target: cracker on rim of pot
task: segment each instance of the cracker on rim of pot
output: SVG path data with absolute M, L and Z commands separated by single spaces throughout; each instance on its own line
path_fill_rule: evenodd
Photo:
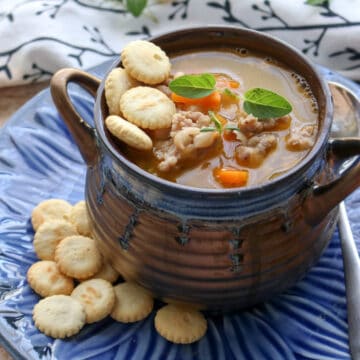
M 151 312 L 153 308 L 153 299 L 149 292 L 144 288 L 132 282 L 124 282 L 114 287 L 115 295 L 115 304 L 112 310 L 111 315 L 112 318 L 117 321 L 127 323 L 139 321 L 147 317 Z
M 97 247 L 94 239 L 79 235 L 75 235 L 64 238 L 57 246 L 55 253 L 55 260 L 61 272 L 70 277 L 73 277 L 77 279 L 84 279 L 92 276 L 99 271 L 102 265 L 102 257 Z
M 176 305 L 172 304 L 168 304 L 157 311 L 155 318 L 155 327 L 159 334 L 169 341 L 180 344 L 189 344 L 197 341 L 203 337 L 207 329 L 207 321 L 202 313 L 189 307 Z
M 67 219 L 68 216 L 72 208 L 72 205 L 66 201 L 61 199 L 49 199 L 41 202 L 33 209 L 31 217 L 31 221 L 35 232 L 41 224 L 48 220 L 59 219 Z
M 43 297 L 60 294 L 67 295 L 71 294 L 74 288 L 74 283 L 73 279 L 61 273 L 58 268 L 56 263 L 53 261 L 47 260 L 43 260 L 34 263 L 28 270 L 27 275 L 27 279 L 30 286 L 36 293 Z
M 36 327 L 45 334 L 54 338 L 65 338 L 77 334 L 85 324 L 86 314 L 83 305 L 78 300 L 66 295 L 54 295 L 45 298 L 35 305 L 33 311 L 33 319 Z
M 171 126 L 173 116 L 176 111 L 176 106 L 166 95 L 159 90 L 154 88 L 143 86 L 139 86 L 126 91 L 121 98 L 120 103 L 120 108 L 122 113 L 127 120 L 143 129 L 148 129 L 152 130 L 156 129 L 167 128 Z
M 121 141 L 125 143 L 130 146 L 139 150 L 151 150 L 153 146 L 152 140 L 144 131 L 134 124 L 120 117 L 121 116 L 112 115 L 105 118 L 105 124 L 110 133 Z
M 130 42 L 126 45 L 121 53 L 121 59 L 124 67 L 132 77 L 146 84 L 153 85 L 161 83 L 169 77 L 171 66 L 170 60 L 164 51 L 158 46 L 148 41 L 142 40 L 138 40 Z
M 61 240 L 68 236 L 74 235 L 78 235 L 76 228 L 73 224 L 68 221 L 61 219 L 52 219 L 46 221 L 39 226 L 35 234 L 33 243 L 34 249 L 39 259 L 46 260 L 54 260 L 55 252 L 56 247 Z
M 78 285 L 72 292 L 71 297 L 76 299 L 83 304 L 86 314 L 86 322 L 91 323 L 102 320 L 104 318 L 109 315 L 112 310 L 113 306 L 115 302 L 115 295 L 113 287 L 111 283 L 105 280 L 101 279 L 90 279 L 92 280 L 87 280 Z
M 69 215 L 69 221 L 75 226 L 77 231 L 80 235 L 89 236 L 91 235 L 91 232 L 90 221 L 86 205 L 86 202 L 83 200 L 75 204 L 72 209 Z
M 105 97 L 109 110 L 109 115 L 120 115 L 120 99 L 125 91 L 131 88 L 139 85 L 138 81 L 130 76 L 125 69 L 121 68 L 113 68 L 107 76 L 105 82 Z

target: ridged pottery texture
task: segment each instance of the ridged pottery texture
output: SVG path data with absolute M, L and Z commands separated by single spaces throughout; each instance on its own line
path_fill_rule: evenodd
M 73 69 L 62 70 L 53 77 L 51 87 L 54 101 L 72 133 L 88 166 L 86 185 L 86 197 L 94 235 L 103 254 L 124 277 L 135 281 L 152 291 L 154 296 L 170 301 L 180 301 L 195 304 L 201 308 L 225 311 L 251 306 L 287 289 L 300 279 L 318 259 L 330 240 L 336 221 L 336 205 L 358 186 L 360 181 L 360 160 L 346 162 L 346 157 L 353 156 L 360 147 L 357 139 L 357 148 L 343 140 L 329 140 L 332 108 L 328 89 L 313 67 L 303 55 L 287 45 L 267 35 L 244 29 L 220 27 L 209 27 L 173 32 L 154 39 L 170 56 L 180 51 L 189 52 L 203 48 L 244 47 L 256 51 L 261 51 L 283 62 L 307 80 L 318 102 L 319 108 L 319 130 L 316 144 L 303 161 L 285 174 L 266 184 L 251 188 L 212 190 L 186 187 L 157 178 L 134 165 L 121 155 L 120 149 L 112 140 L 104 126 L 107 109 L 104 97 L 104 83 L 90 75 Z M 95 95 L 97 89 L 95 112 L 95 129 L 82 120 L 73 107 L 67 93 L 68 82 L 77 83 Z
M 230 200 L 225 196 L 209 196 L 195 195 L 188 191 L 179 191 L 158 187 L 132 176 L 112 161 L 111 157 L 104 154 L 102 161 L 88 172 L 86 194 L 91 218 L 94 225 L 93 232 L 103 254 L 112 261 L 113 266 L 127 279 L 135 280 L 161 298 L 183 301 L 213 309 L 230 309 L 248 307 L 286 289 L 300 279 L 317 260 L 328 243 L 335 226 L 336 212 L 331 212 L 319 225 L 313 226 L 305 222 L 301 202 L 302 194 L 294 193 L 294 186 L 302 184 L 289 184 L 288 188 L 281 187 L 270 192 L 254 194 L 254 198 L 232 193 Z

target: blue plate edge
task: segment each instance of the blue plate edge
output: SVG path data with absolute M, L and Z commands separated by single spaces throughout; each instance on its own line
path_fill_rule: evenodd
M 44 102 L 48 103 L 48 101 L 52 103 L 50 91 L 49 87 L 42 90 L 17 110 L 6 122 L 4 126 L 0 129 L 0 133 L 10 126 L 23 114 L 29 109 L 33 109 L 30 111 L 33 113 L 35 109 L 34 105 L 40 105 Z M 323 75 L 327 81 L 331 80 L 335 80 L 344 85 L 348 87 L 359 96 L 360 92 L 360 85 L 349 79 L 343 77 L 342 75 L 332 71 L 322 66 L 318 65 L 319 70 Z M 15 346 L 13 347 L 11 343 L 5 338 L 0 331 L 0 345 L 15 359 L 29 359 L 25 355 L 21 354 Z M 97 69 L 104 68 L 105 64 L 111 64 L 114 60 L 109 60 L 89 70 L 93 74 L 97 75 Z M 11 295 L 5 299 L 0 301 L 2 303 L 10 298 L 16 295 Z

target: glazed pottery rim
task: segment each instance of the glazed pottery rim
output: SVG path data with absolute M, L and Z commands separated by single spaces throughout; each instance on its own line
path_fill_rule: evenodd
M 242 33 L 242 35 L 253 34 L 263 37 L 264 41 L 268 40 L 291 51 L 296 56 L 301 60 L 312 73 L 307 75 L 316 77 L 325 100 L 324 104 L 325 108 L 321 126 L 314 145 L 310 151 L 294 166 L 289 170 L 273 179 L 257 185 L 251 186 L 231 188 L 206 188 L 194 187 L 173 182 L 154 175 L 141 168 L 129 160 L 117 150 L 107 136 L 104 124 L 101 104 L 104 91 L 105 81 L 106 77 L 110 71 L 121 64 L 121 56 L 114 61 L 101 81 L 97 94 L 95 105 L 95 125 L 98 141 L 103 144 L 113 158 L 120 162 L 134 175 L 140 175 L 141 179 L 155 186 L 172 191 L 188 192 L 201 195 L 225 195 L 263 192 L 267 190 L 270 191 L 286 182 L 297 175 L 306 171 L 311 165 L 319 154 L 327 147 L 332 119 L 333 110 L 330 90 L 314 64 L 303 54 L 296 48 L 290 44 L 272 35 L 255 30 L 239 27 L 210 25 L 208 26 L 203 26 L 179 29 L 171 31 L 167 31 L 151 37 L 147 40 L 156 43 L 170 36 L 180 37 L 185 33 L 201 31 L 202 32 L 225 32 L 230 31 Z

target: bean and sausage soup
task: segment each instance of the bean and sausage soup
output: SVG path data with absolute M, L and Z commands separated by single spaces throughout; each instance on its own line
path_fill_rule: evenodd
M 202 51 L 178 55 L 172 58 L 168 67 L 164 66 L 165 60 L 157 52 L 153 57 L 167 73 L 158 80 L 147 81 L 136 64 L 123 61 L 128 85 L 122 88 L 119 98 L 119 112 L 108 115 L 118 117 L 137 126 L 142 134 L 132 138 L 131 129 L 121 124 L 121 132 L 108 128 L 125 157 L 146 171 L 161 178 L 187 186 L 212 189 L 221 188 L 247 187 L 265 183 L 288 171 L 304 158 L 314 144 L 318 128 L 318 108 L 312 92 L 304 79 L 273 59 L 242 49 L 241 53 L 229 51 Z M 143 90 L 150 86 L 157 97 Z M 136 146 L 145 139 L 147 147 Z M 162 115 L 160 107 L 165 109 Z M 147 64 L 150 69 L 153 64 Z

